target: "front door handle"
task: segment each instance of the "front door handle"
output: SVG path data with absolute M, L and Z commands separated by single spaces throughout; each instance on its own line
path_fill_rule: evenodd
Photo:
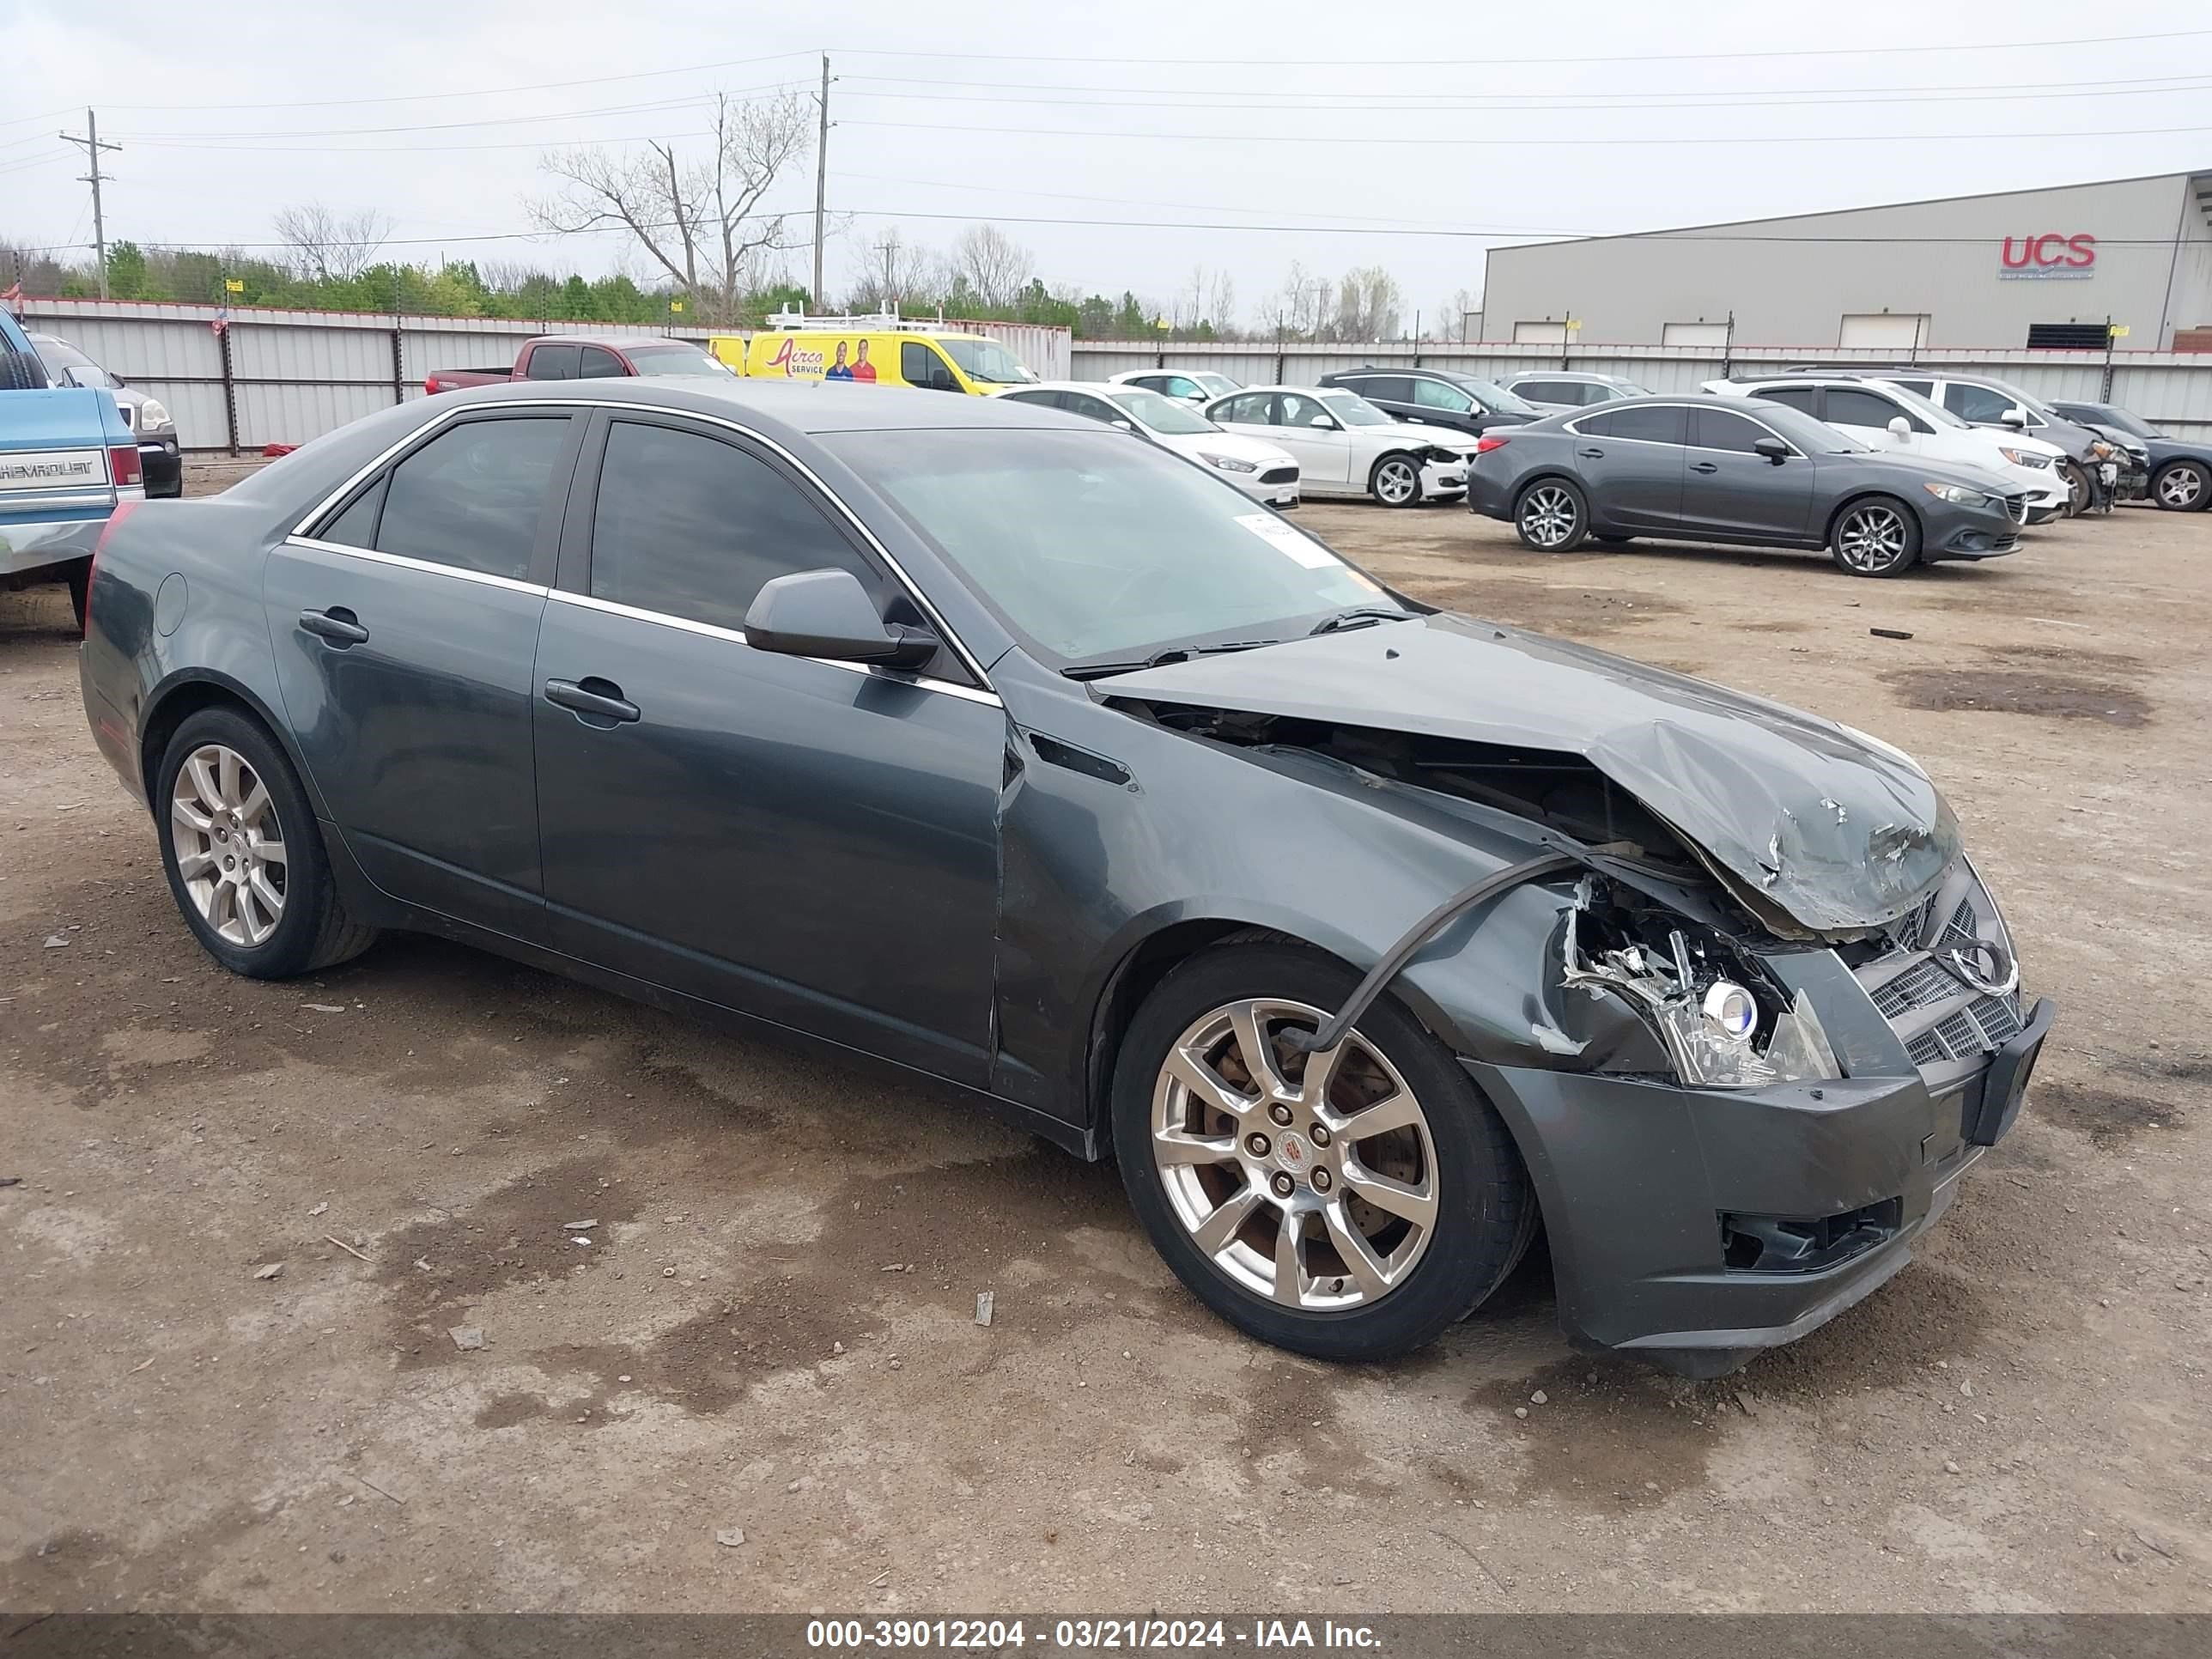
M 1704 474 L 1712 474 L 1718 471 L 1717 464 L 1708 461 L 1700 461 L 1690 464 L 1690 471 Z
M 1579 457 L 1584 459 L 1601 459 L 1605 452 L 1600 447 L 1583 447 L 1577 452 Z
M 545 682 L 544 694 L 548 702 L 582 714 L 614 723 L 637 722 L 642 716 L 638 706 L 623 698 L 620 686 L 598 677 L 589 677 L 580 682 L 550 678 Z
M 369 631 L 360 625 L 355 613 L 344 607 L 331 607 L 325 611 L 304 610 L 297 621 L 302 629 L 325 640 L 339 648 L 368 641 Z

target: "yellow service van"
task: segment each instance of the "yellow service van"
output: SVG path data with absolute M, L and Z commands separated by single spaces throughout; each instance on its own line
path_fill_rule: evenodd
M 875 319 L 805 318 L 790 325 L 779 317 L 749 339 L 735 336 L 711 336 L 708 347 L 716 357 L 740 374 L 750 378 L 819 380 L 898 386 L 985 396 L 1036 378 L 999 342 L 981 336 Z

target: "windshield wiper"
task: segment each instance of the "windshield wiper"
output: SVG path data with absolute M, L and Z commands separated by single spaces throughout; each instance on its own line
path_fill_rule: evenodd
M 1079 680 L 1088 680 L 1157 667 L 1189 659 L 1197 656 L 1247 650 L 1282 643 L 1278 639 L 1256 639 L 1167 648 L 1141 660 L 1074 665 L 1060 671 L 1065 677 Z
M 1369 606 L 1348 609 L 1325 617 L 1309 630 L 1310 636 L 1372 623 L 1411 619 L 1415 613 L 1393 608 Z

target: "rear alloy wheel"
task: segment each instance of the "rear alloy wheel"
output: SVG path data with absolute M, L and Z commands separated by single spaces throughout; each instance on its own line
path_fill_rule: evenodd
M 1918 557 L 1920 529 L 1905 507 L 1893 501 L 1877 499 L 1854 503 L 1838 515 L 1832 533 L 1830 550 L 1834 562 L 1850 574 L 1866 577 L 1892 577 L 1910 568 Z
M 1187 1285 L 1224 1317 L 1261 1340 L 1322 1358 L 1381 1358 L 1424 1344 L 1481 1302 L 1516 1262 L 1534 1224 L 1525 1174 L 1504 1126 L 1442 1046 L 1393 1001 L 1379 1002 L 1334 1048 L 1310 1056 L 1287 1041 L 1293 1033 L 1314 1031 L 1355 987 L 1348 969 L 1294 945 L 1258 945 L 1212 951 L 1179 968 L 1155 990 L 1133 1020 L 1115 1066 L 1115 1147 L 1132 1200 L 1156 1246 Z
M 2157 505 L 2164 510 L 2184 512 L 2203 509 L 2212 496 L 2212 471 L 2203 463 L 2192 460 L 2176 460 L 2160 469 L 2153 481 L 2151 494 Z
M 361 952 L 374 939 L 374 930 L 354 923 L 338 899 L 316 821 L 288 761 L 265 731 L 240 711 L 211 707 L 185 718 L 168 744 L 156 775 L 160 847 L 173 898 L 203 947 L 231 971 L 258 978 L 280 978 L 335 964 Z
M 1370 492 L 1380 503 L 1395 508 L 1417 506 L 1422 499 L 1420 469 L 1414 459 L 1401 454 L 1386 455 L 1376 463 L 1370 476 Z
M 1530 548 L 1549 552 L 1567 552 L 1579 546 L 1588 533 L 1588 509 L 1581 491 L 1573 484 L 1562 479 L 1543 479 L 1524 493 L 1516 509 L 1515 524 L 1521 540 Z

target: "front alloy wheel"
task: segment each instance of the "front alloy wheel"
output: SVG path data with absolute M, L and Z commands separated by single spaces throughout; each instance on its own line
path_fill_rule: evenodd
M 1436 1155 L 1423 1105 L 1412 1087 L 1373 1044 L 1354 1031 L 1334 1048 L 1309 1056 L 1284 1044 L 1285 1032 L 1318 1030 L 1324 1011 L 1291 1002 L 1242 1000 L 1212 1010 L 1181 1033 L 1157 1074 L 1151 1152 L 1175 1216 L 1212 1267 L 1244 1288 L 1294 1310 L 1352 1309 L 1387 1296 L 1410 1275 L 1426 1249 L 1437 1222 Z
M 1417 505 L 1421 497 L 1421 484 L 1419 467 L 1411 459 L 1399 455 L 1390 455 L 1377 463 L 1371 479 L 1371 490 L 1377 500 L 1386 506 L 1399 507 Z
M 2153 485 L 2153 495 L 2160 508 L 2174 511 L 2191 511 L 2203 507 L 2212 489 L 2212 477 L 2204 465 L 2185 460 L 2171 463 L 2158 473 Z
M 1155 1246 L 1186 1286 L 1222 1317 L 1259 1339 L 1318 1358 L 1378 1359 L 1421 1346 L 1486 1298 L 1528 1249 L 1537 1223 L 1527 1176 L 1506 1126 L 1447 1048 L 1391 996 L 1378 1000 L 1333 1050 L 1308 1054 L 1292 1038 L 1314 1032 L 1357 985 L 1348 967 L 1305 946 L 1272 940 L 1220 946 L 1177 965 L 1138 1008 L 1116 1054 L 1111 1100 L 1113 1146 L 1131 1201 Z
M 1838 566 L 1851 574 L 1872 577 L 1892 576 L 1911 566 L 1918 551 L 1918 532 L 1904 508 L 1888 501 L 1860 502 L 1848 509 L 1836 523 L 1832 541 L 1832 556 Z

